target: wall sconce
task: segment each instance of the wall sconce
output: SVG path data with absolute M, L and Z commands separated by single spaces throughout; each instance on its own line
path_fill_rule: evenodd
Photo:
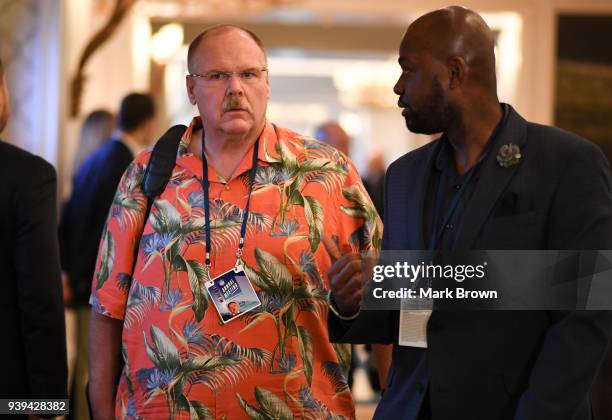
M 374 109 L 395 109 L 397 106 L 397 97 L 393 92 L 393 88 L 398 78 L 400 71 L 396 63 L 392 61 L 378 63 L 371 63 L 339 68 L 334 72 L 333 79 L 334 86 L 338 89 L 340 102 L 347 107 L 361 106 Z
M 150 46 L 150 56 L 154 62 L 160 65 L 164 65 L 169 62 L 172 58 L 179 50 L 183 44 L 184 34 L 182 25 L 175 23 L 171 23 L 163 26 L 152 36 Z

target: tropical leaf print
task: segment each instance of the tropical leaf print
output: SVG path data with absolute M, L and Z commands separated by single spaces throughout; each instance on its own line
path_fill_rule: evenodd
M 301 150 L 307 141 L 303 138 L 298 138 L 278 143 L 274 146 L 278 157 L 273 159 L 271 166 L 266 168 L 264 172 L 260 177 L 256 177 L 255 189 L 265 189 L 272 185 L 279 191 L 281 202 L 280 208 L 274 218 L 272 227 L 278 226 L 286 229 L 286 214 L 295 206 L 303 206 L 309 229 L 308 239 L 313 253 L 318 245 L 323 227 L 323 215 L 322 208 L 318 201 L 313 197 L 308 198 L 303 196 L 303 192 L 309 183 L 315 183 L 323 186 L 329 194 L 340 189 L 343 181 L 347 174 L 347 168 L 329 159 L 332 148 L 313 148 L 321 157 L 312 158 L 305 153 L 298 158 L 291 149 Z M 275 235 L 281 236 L 282 232 L 272 231 Z
M 102 249 L 100 255 L 100 264 L 96 273 L 97 282 L 96 289 L 100 289 L 109 278 L 110 274 L 112 271 L 115 258 L 115 245 L 112 233 L 105 229 L 102 240 Z
M 244 332 L 266 320 L 273 320 L 275 327 L 278 341 L 272 353 L 273 372 L 281 373 L 290 371 L 295 365 L 295 356 L 291 351 L 291 338 L 296 339 L 303 367 L 303 372 L 309 385 L 312 381 L 314 344 L 310 333 L 302 326 L 296 322 L 300 312 L 315 312 L 323 316 L 325 312 L 326 293 L 324 289 L 313 289 L 311 285 L 302 281 L 294 282 L 289 269 L 271 254 L 256 247 L 255 255 L 259 270 L 246 265 L 245 269 L 249 278 L 260 290 L 258 294 L 262 303 L 261 307 L 243 317 L 247 325 L 241 330 Z
M 334 413 L 322 402 L 314 397 L 311 392 L 309 387 L 303 386 L 300 390 L 300 403 L 303 408 L 304 414 L 303 419 L 316 420 L 322 419 L 331 420 L 344 420 L 345 417 Z
M 331 382 L 335 392 L 336 396 L 346 392 L 350 392 L 347 382 L 346 371 L 342 368 L 340 364 L 332 361 L 324 361 L 322 364 L 323 373 Z
M 210 414 L 210 410 L 202 405 L 194 405 L 188 398 L 190 390 L 196 385 L 201 384 L 214 390 L 235 385 L 252 374 L 253 370 L 264 366 L 269 362 L 270 356 L 265 350 L 254 348 L 245 348 L 237 345 L 224 337 L 203 334 L 197 342 L 189 340 L 194 346 L 189 353 L 182 353 L 162 330 L 152 325 L 149 332 L 150 340 L 143 331 L 146 352 L 154 367 L 140 369 L 136 375 L 139 381 L 148 391 L 148 401 L 159 394 L 165 395 L 171 419 L 177 411 L 189 411 L 190 415 L 196 414 L 202 418 Z
M 157 302 L 159 302 L 161 294 L 158 288 L 151 286 L 144 286 L 137 282 L 135 282 L 131 288 L 126 307 L 126 311 L 124 324 L 124 328 L 130 328 L 141 323 L 145 319 L 147 315 L 155 306 Z
M 190 419 L 195 420 L 213 420 L 216 418 L 211 411 L 203 404 L 197 401 L 191 400 L 189 402 Z
M 312 383 L 313 365 L 313 342 L 309 332 L 302 326 L 297 326 L 297 335 L 300 354 L 304 365 L 304 373 L 306 377 L 309 387 Z
M 336 354 L 338 360 L 343 371 L 348 374 L 350 368 L 351 360 L 351 347 L 349 344 L 333 343 L 333 348 Z
M 311 251 L 315 252 L 320 242 L 323 230 L 324 216 L 323 209 L 319 202 L 314 197 L 308 196 L 304 196 L 304 207 L 305 215 L 309 228 L 309 242 L 311 247 Z
M 210 199 L 210 206 L 211 230 L 211 241 L 213 252 L 218 253 L 225 252 L 228 248 L 232 248 L 236 247 L 240 237 L 240 229 L 244 213 L 243 209 L 233 204 L 220 199 Z M 205 239 L 203 233 L 204 227 L 203 191 L 192 191 L 188 197 L 188 201 L 193 211 L 192 217 L 185 223 L 182 231 L 188 244 Z M 248 236 L 256 235 L 270 228 L 272 221 L 271 217 L 263 214 L 250 211 L 248 216 L 247 231 Z
M 238 394 L 236 395 L 241 406 L 250 417 L 255 419 L 278 420 L 292 420 L 295 418 L 289 406 L 274 393 L 257 386 L 255 388 L 255 397 L 258 407 L 250 405 Z
M 352 245 L 361 249 L 368 249 L 370 246 L 377 250 L 381 248 L 382 226 L 375 208 L 367 196 L 360 184 L 354 184 L 342 190 L 343 195 L 353 206 L 341 206 L 341 211 L 353 218 L 363 220 L 364 224 L 362 225 L 351 234 L 350 239 Z
M 173 269 L 176 271 L 185 271 L 188 275 L 188 279 L 193 298 L 193 302 L 192 307 L 195 315 L 196 321 L 201 322 L 208 307 L 208 299 L 204 284 L 208 279 L 208 272 L 204 265 L 198 261 L 194 260 L 185 260 L 183 256 L 177 255 L 174 259 Z
M 142 192 L 141 185 L 145 169 L 144 165 L 140 163 L 131 163 L 128 167 L 120 182 L 113 200 L 110 213 L 110 216 L 117 219 L 122 229 L 133 228 L 141 225 L 144 216 L 146 205 L 146 198 Z

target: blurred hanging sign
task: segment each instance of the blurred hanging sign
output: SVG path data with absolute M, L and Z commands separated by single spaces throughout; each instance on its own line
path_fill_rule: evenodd
M 153 35 L 150 45 L 150 57 L 158 64 L 163 65 L 167 64 L 182 46 L 184 37 L 183 26 L 176 23 L 171 23 L 163 26 Z

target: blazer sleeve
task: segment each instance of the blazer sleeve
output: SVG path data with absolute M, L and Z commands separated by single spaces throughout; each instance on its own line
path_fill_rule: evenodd
M 527 389 L 521 397 L 515 418 L 521 420 L 534 419 L 571 419 L 579 411 L 586 398 L 607 349 L 612 333 L 612 311 L 550 311 L 551 326 L 546 333 L 542 347 L 531 375 Z M 569 159 L 554 197 L 548 221 L 548 249 L 593 250 L 612 250 L 612 200 L 609 169 L 607 162 L 600 150 L 592 144 L 582 141 Z
M 28 379 L 32 398 L 67 398 L 67 366 L 64 312 L 61 287 L 56 214 L 56 175 L 52 165 L 36 157 L 28 167 L 29 174 L 21 179 L 15 197 L 16 233 L 15 258 L 19 308 Z

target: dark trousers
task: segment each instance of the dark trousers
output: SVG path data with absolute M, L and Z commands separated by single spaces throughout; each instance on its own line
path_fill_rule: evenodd
M 429 385 L 424 396 L 423 401 L 418 414 L 417 420 L 432 420 L 431 411 L 430 394 L 429 389 Z

